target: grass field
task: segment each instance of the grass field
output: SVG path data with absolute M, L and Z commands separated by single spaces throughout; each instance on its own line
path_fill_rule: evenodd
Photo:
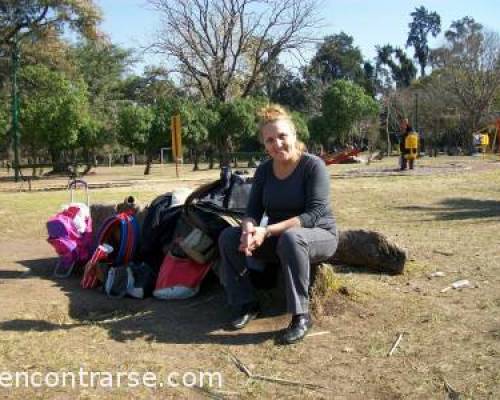
M 264 315 L 239 333 L 223 330 L 229 314 L 222 289 L 215 284 L 207 285 L 194 299 L 174 302 L 125 299 L 112 301 L 99 292 L 80 290 L 78 279 L 56 280 L 50 275 L 55 259 L 53 249 L 47 244 L 45 222 L 68 198 L 65 178 L 33 180 L 30 193 L 26 185 L 5 180 L 5 172 L 0 173 L 0 216 L 4 224 L 0 232 L 0 385 L 6 383 L 4 372 L 53 372 L 104 371 L 116 374 L 121 371 L 152 372 L 163 378 L 175 371 L 177 384 L 186 372 L 220 372 L 223 386 L 196 388 L 178 386 L 153 389 L 142 385 L 132 388 L 81 387 L 0 388 L 0 398 L 81 399 L 219 398 L 374 399 L 446 399 L 445 384 L 462 394 L 464 399 L 495 399 L 500 398 L 500 163 L 496 159 L 445 157 L 419 159 L 415 171 L 395 171 L 396 157 L 366 165 L 329 166 L 333 205 L 340 229 L 361 228 L 382 232 L 408 251 L 409 258 L 404 275 L 389 276 L 337 266 L 337 276 L 348 290 L 332 300 L 333 306 L 314 326 L 313 335 L 300 344 L 287 347 L 275 345 L 276 334 L 288 324 L 288 316 L 282 314 L 278 306 L 271 305 Z M 158 195 L 181 186 L 193 187 L 216 178 L 218 171 L 193 172 L 185 165 L 178 180 L 171 166 L 155 167 L 151 176 L 143 177 L 141 167 L 100 168 L 89 177 L 91 202 L 119 202 L 129 194 L 145 204 Z M 253 373 L 301 383 L 297 384 L 249 378 L 235 366 L 234 355 Z M 475 288 L 440 291 L 458 279 L 469 279 Z M 386 356 L 400 333 L 404 336 L 392 356 Z M 436 270 L 444 273 L 443 277 L 431 277 Z

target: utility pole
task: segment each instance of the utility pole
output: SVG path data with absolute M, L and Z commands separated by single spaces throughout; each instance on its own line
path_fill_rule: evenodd
M 19 106 L 17 82 L 17 73 L 19 61 L 18 32 L 16 32 L 13 39 L 12 50 L 12 132 L 14 156 L 14 164 L 13 166 L 15 174 L 15 181 L 18 182 L 20 177 L 20 173 L 19 136 Z

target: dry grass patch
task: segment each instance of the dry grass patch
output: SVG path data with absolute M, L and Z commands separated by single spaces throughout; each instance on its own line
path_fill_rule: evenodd
M 5 397 L 14 399 L 37 398 L 141 399 L 160 398 L 337 398 L 358 399 L 444 398 L 443 381 L 447 382 L 467 399 L 497 399 L 500 392 L 499 358 L 500 272 L 500 176 L 498 163 L 467 158 L 419 159 L 416 171 L 404 175 L 393 171 L 397 162 L 395 157 L 367 166 L 353 165 L 329 166 L 332 177 L 332 199 L 340 229 L 367 229 L 381 232 L 406 249 L 410 259 L 402 276 L 388 276 L 357 268 L 335 266 L 313 290 L 322 307 L 312 332 L 325 331 L 329 334 L 313 336 L 296 346 L 282 347 L 274 345 L 274 337 L 289 323 L 289 316 L 270 313 L 237 333 L 224 331 L 223 326 L 230 316 L 221 289 L 212 288 L 217 293 L 207 293 L 192 302 L 111 301 L 99 292 L 79 290 L 77 280 L 57 281 L 49 276 L 54 254 L 46 242 L 45 221 L 69 198 L 66 191 L 22 193 L 0 191 L 0 215 L 4 223 L 0 236 L 0 289 L 2 293 L 2 308 L 0 312 L 0 360 L 3 370 L 17 371 L 77 370 L 82 365 L 89 370 L 133 370 L 166 373 L 173 371 L 220 371 L 225 379 L 222 390 L 236 395 L 221 394 L 215 389 L 205 392 L 185 388 L 112 390 L 101 389 L 23 389 L 6 392 Z M 92 182 L 103 183 L 107 180 L 125 183 L 131 186 L 91 190 L 91 202 L 118 203 L 127 195 L 134 195 L 143 205 L 163 192 L 178 186 L 193 186 L 217 178 L 217 171 L 189 172 L 187 165 L 182 180 L 176 180 L 171 170 L 163 172 L 155 168 L 151 177 L 143 177 L 141 168 L 113 168 L 88 179 Z M 331 391 L 316 391 L 247 379 L 225 356 L 230 349 L 256 373 L 327 386 Z M 469 279 L 479 287 L 440 293 L 441 289 L 459 279 Z M 387 354 L 400 332 L 405 332 L 398 348 L 390 358 Z M 443 277 L 428 278 L 433 271 L 443 271 Z

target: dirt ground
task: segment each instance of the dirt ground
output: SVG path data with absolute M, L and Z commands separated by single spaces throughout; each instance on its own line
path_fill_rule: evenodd
M 265 314 L 239 333 L 224 330 L 229 314 L 222 289 L 213 281 L 206 282 L 198 296 L 190 300 L 165 302 L 155 300 L 109 299 L 97 290 L 81 290 L 77 277 L 59 281 L 51 276 L 56 254 L 46 242 L 45 222 L 68 198 L 65 178 L 33 180 L 30 193 L 27 184 L 9 182 L 0 172 L 0 216 L 3 222 L 0 239 L 0 398 L 11 399 L 157 399 L 176 398 L 249 399 L 272 398 L 321 399 L 453 399 L 453 389 L 464 399 L 499 399 L 500 393 L 500 162 L 495 158 L 445 157 L 419 159 L 415 171 L 395 171 L 396 157 L 367 165 L 328 166 L 332 179 L 332 201 L 340 229 L 361 228 L 380 231 L 409 251 L 409 260 L 404 275 L 387 276 L 345 266 L 335 266 L 336 276 L 345 288 L 327 300 L 324 317 L 316 320 L 312 335 L 296 346 L 277 346 L 274 340 L 290 319 L 282 312 L 282 301 L 262 292 Z M 5 372 L 50 372 L 77 371 L 117 371 L 153 372 L 162 378 L 175 371 L 177 383 L 184 372 L 219 372 L 223 378 L 221 387 L 114 387 L 34 387 L 5 388 Z M 193 187 L 217 177 L 217 171 L 192 172 L 185 165 L 178 180 L 172 167 L 154 167 L 151 177 L 144 177 L 140 167 L 101 168 L 89 177 L 91 202 L 118 202 L 131 193 L 144 204 L 163 192 L 182 186 Z M 254 374 L 283 379 L 288 382 L 250 378 L 235 365 L 235 356 Z M 475 288 L 440 291 L 458 279 L 468 279 Z M 387 355 L 400 333 L 403 337 L 391 357 Z M 437 270 L 445 276 L 432 277 Z

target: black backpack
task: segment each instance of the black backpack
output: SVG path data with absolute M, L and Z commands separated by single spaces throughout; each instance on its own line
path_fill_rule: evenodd
M 156 270 L 160 267 L 164 257 L 163 249 L 164 245 L 172 241 L 173 236 L 178 219 L 182 213 L 182 206 L 171 206 L 172 202 L 172 193 L 167 193 L 156 198 L 146 209 L 146 213 L 142 228 L 141 239 L 140 259 L 142 259 Z

